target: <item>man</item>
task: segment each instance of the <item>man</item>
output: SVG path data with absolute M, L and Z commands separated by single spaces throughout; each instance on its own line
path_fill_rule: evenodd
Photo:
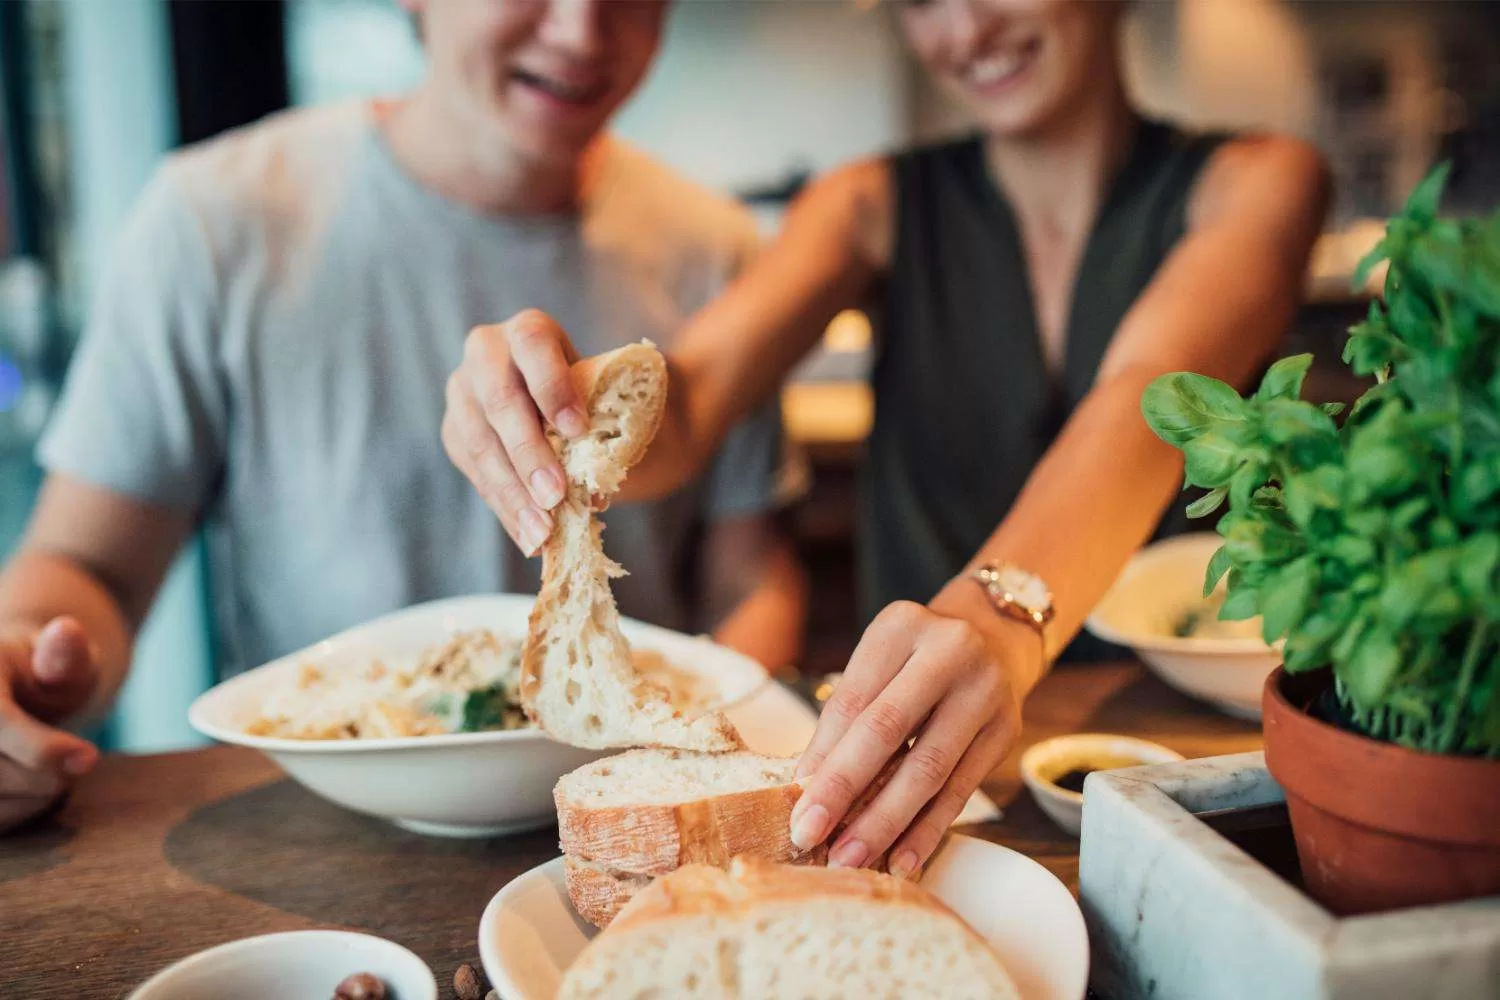
M 663 343 L 741 267 L 754 247 L 749 216 L 602 134 L 608 119 L 642 79 L 660 39 L 665 0 L 406 0 L 421 22 L 431 68 L 407 100 L 288 112 L 172 157 L 149 185 L 125 231 L 58 413 L 39 451 L 49 473 L 22 547 L 0 578 L 0 830 L 41 812 L 96 761 L 96 749 L 60 727 L 102 714 L 125 675 L 132 639 L 175 553 L 200 524 L 207 526 L 221 658 L 231 672 L 293 650 L 344 627 L 411 603 L 459 593 L 534 589 L 538 570 L 503 542 L 507 530 L 534 553 L 550 523 L 501 524 L 449 463 L 439 442 L 446 376 L 460 360 L 466 328 L 538 303 L 568 320 L 589 355 L 644 336 Z M 794 556 L 772 525 L 780 433 L 772 410 L 740 426 L 708 476 L 660 503 L 609 510 L 606 545 L 631 574 L 616 585 L 623 612 L 682 629 L 716 621 L 719 639 L 774 665 L 796 656 L 804 588 Z M 499 422 L 523 396 L 497 394 L 486 402 Z M 560 495 L 561 479 L 528 485 Z

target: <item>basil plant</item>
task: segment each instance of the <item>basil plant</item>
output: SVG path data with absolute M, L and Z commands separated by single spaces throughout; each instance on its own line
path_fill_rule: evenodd
M 1209 490 L 1188 512 L 1201 517 L 1229 504 L 1217 527 L 1224 540 L 1208 568 L 1205 596 L 1228 575 L 1222 619 L 1262 618 L 1265 641 L 1283 641 L 1284 667 L 1293 674 L 1331 666 L 1335 684 L 1321 713 L 1354 731 L 1421 751 L 1500 758 L 1500 211 L 1485 219 L 1439 219 L 1437 210 L 1447 171 L 1445 164 L 1422 182 L 1355 275 L 1361 285 L 1379 262 L 1388 261 L 1383 297 L 1350 332 L 1343 358 L 1357 375 L 1376 379 L 1343 420 L 1339 404 L 1316 405 L 1299 398 L 1311 355 L 1288 357 L 1271 366 L 1255 394 L 1243 399 L 1230 385 L 1204 376 L 1178 372 L 1156 379 L 1143 396 L 1144 417 L 1157 435 L 1185 453 L 1186 484 Z

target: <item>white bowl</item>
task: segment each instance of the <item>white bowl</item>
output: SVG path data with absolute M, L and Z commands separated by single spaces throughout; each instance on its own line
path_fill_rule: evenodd
M 1123 760 L 1119 767 L 1166 763 L 1184 760 L 1183 756 L 1164 746 L 1137 738 L 1104 734 L 1070 734 L 1042 741 L 1027 749 L 1020 759 L 1020 770 L 1023 781 L 1043 811 L 1064 830 L 1076 836 L 1080 832 L 1084 795 L 1060 787 L 1052 782 L 1075 768 L 1096 768 L 1101 760 Z
M 1171 634 L 1175 618 L 1200 601 L 1208 562 L 1223 540 L 1215 533 L 1194 533 L 1157 542 L 1136 554 L 1086 621 L 1087 630 L 1101 639 L 1128 647 L 1168 684 L 1187 695 L 1209 702 L 1229 714 L 1245 719 L 1260 719 L 1260 696 L 1267 676 L 1282 661 L 1281 653 L 1258 638 L 1181 637 Z
M 330 929 L 277 933 L 238 940 L 194 954 L 159 972 L 130 994 L 129 1000 L 235 1000 L 330 1000 L 338 984 L 354 973 L 367 972 L 385 982 L 389 1000 L 438 1000 L 437 981 L 426 964 L 408 949 L 378 937 Z
M 189 714 L 191 725 L 211 739 L 262 750 L 299 783 L 328 800 L 355 811 L 383 817 L 415 832 L 443 836 L 488 836 L 549 824 L 556 816 L 551 792 L 559 776 L 607 753 L 567 746 L 531 729 L 395 738 L 314 741 L 254 736 L 245 732 L 272 690 L 295 683 L 301 665 L 310 663 L 329 670 L 360 669 L 376 658 L 392 664 L 409 662 L 458 631 L 487 628 L 506 635 L 523 636 L 533 598 L 526 595 L 484 595 L 431 602 L 388 615 L 219 684 L 194 702 Z M 634 646 L 660 652 L 677 667 L 708 677 L 719 691 L 718 706 L 737 710 L 768 684 L 766 672 L 756 661 L 711 642 L 627 619 L 621 628 Z M 765 730 L 768 724 L 751 717 L 745 728 Z
M 1067 887 L 1037 862 L 1005 847 L 966 836 L 951 835 L 923 872 L 921 884 L 957 913 L 994 947 L 1019 989 L 1022 1000 L 1080 1000 L 1085 994 L 1088 972 L 1089 945 L 1081 911 Z M 479 929 L 479 951 L 487 976 L 504 1000 L 553 1000 L 564 972 L 597 931 L 577 916 L 567 897 L 561 857 L 517 877 L 500 890 L 485 909 Z

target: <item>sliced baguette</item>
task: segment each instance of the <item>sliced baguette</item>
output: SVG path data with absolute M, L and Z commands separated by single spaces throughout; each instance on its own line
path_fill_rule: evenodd
M 601 863 L 564 854 L 564 873 L 566 889 L 573 907 L 582 918 L 596 927 L 602 928 L 608 925 L 623 906 L 640 891 L 651 883 L 652 877 L 613 869 Z
M 649 996 L 769 1000 L 897 998 L 959 1000 L 1016 1000 L 1020 994 L 993 950 L 955 914 L 916 884 L 864 869 L 834 869 L 778 865 L 758 859 L 735 858 L 727 870 L 692 864 L 643 887 L 565 972 L 558 1000 L 581 1000 Z
M 651 876 L 668 873 L 683 865 L 698 862 L 724 867 L 735 854 L 751 854 L 777 861 L 792 861 L 803 853 L 789 839 L 790 814 L 803 789 L 794 781 L 796 759 L 761 756 L 747 751 L 725 754 L 701 754 L 675 750 L 639 749 L 585 765 L 560 779 L 554 790 L 562 852 L 575 858 L 598 862 L 620 872 Z
M 604 554 L 594 505 L 618 491 L 630 466 L 641 458 L 660 424 L 666 401 L 667 375 L 664 359 L 650 344 L 635 344 L 577 363 L 572 370 L 577 388 L 589 408 L 590 432 L 576 441 L 550 435 L 569 480 L 566 496 L 553 512 L 555 527 L 543 548 L 542 583 L 530 619 L 522 659 L 519 695 L 530 720 L 555 739 L 581 747 L 667 746 L 719 752 L 741 748 L 742 742 L 725 715 L 714 711 L 690 718 L 671 704 L 668 690 L 638 674 L 623 634 L 609 581 L 625 572 Z

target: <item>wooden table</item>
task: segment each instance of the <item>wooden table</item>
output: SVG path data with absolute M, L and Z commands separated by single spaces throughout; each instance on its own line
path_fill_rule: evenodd
M 107 757 L 59 815 L 0 843 L 0 999 L 119 998 L 157 969 L 198 950 L 239 937 L 275 931 L 333 926 L 367 931 L 408 945 L 432 966 L 446 999 L 455 967 L 477 961 L 476 928 L 483 907 L 501 884 L 557 854 L 554 829 L 487 841 L 450 841 L 424 838 L 336 808 L 300 789 L 256 751 L 220 747 L 177 754 Z M 1174 693 L 1134 664 L 1057 668 L 1026 706 L 1026 743 L 1080 729 L 1145 735 L 1192 757 L 1239 752 L 1259 747 L 1257 727 L 1227 718 Z M 1003 820 L 966 831 L 1023 851 L 1039 860 L 1076 889 L 1077 843 L 1049 822 L 1020 787 L 1014 754 L 985 787 L 1007 809 Z

